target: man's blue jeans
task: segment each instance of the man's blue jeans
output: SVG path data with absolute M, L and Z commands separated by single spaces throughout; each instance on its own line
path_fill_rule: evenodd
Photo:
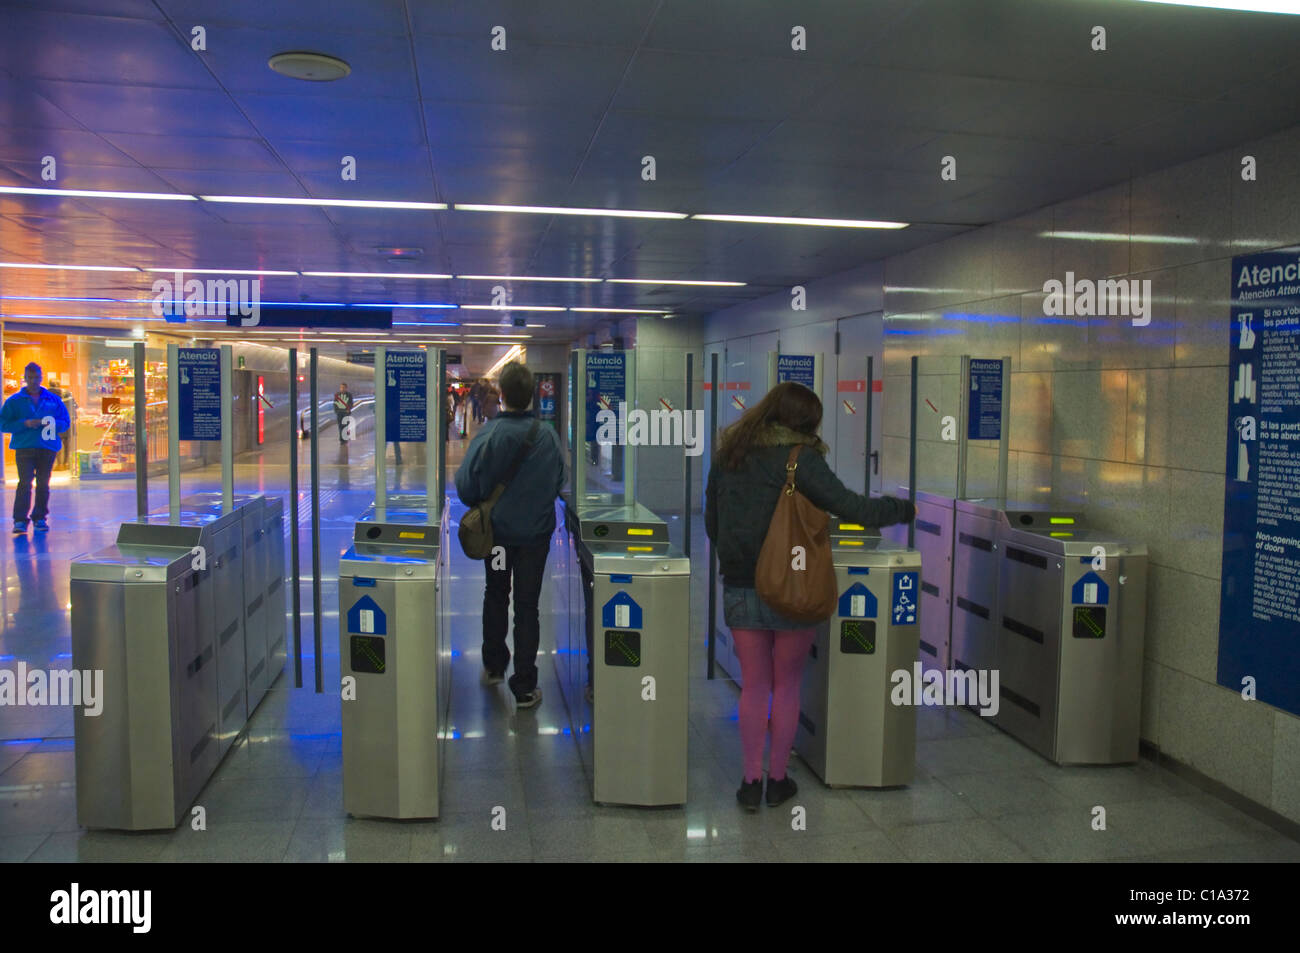
M 49 484 L 51 472 L 57 452 L 44 447 L 20 448 L 14 450 L 18 473 L 18 481 L 13 510 L 13 520 L 24 521 L 29 519 L 28 510 L 32 520 L 42 520 L 48 516 Z M 35 507 L 31 505 L 31 485 L 34 477 L 36 482 Z

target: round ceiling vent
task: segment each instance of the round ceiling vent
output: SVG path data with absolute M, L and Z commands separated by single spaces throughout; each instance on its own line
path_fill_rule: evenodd
M 344 78 L 350 74 L 352 68 L 344 61 L 335 57 L 313 52 L 285 52 L 271 57 L 268 62 L 270 68 L 280 74 L 291 78 L 312 81 L 330 81 Z

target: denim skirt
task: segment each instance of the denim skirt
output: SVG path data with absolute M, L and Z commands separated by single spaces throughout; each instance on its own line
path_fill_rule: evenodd
M 730 629 L 795 630 L 813 628 L 815 624 L 792 621 L 779 615 L 759 597 L 756 589 L 729 586 L 724 584 L 723 593 L 724 620 Z

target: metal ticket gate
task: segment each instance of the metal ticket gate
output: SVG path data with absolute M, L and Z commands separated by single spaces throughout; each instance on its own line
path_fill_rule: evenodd
M 916 707 L 892 703 L 893 673 L 904 672 L 911 682 L 921 627 L 921 554 L 877 535 L 862 526 L 831 520 L 831 540 L 839 600 L 835 615 L 819 629 L 804 672 L 795 750 L 826 784 L 836 786 L 886 787 L 909 784 L 915 776 Z
M 566 524 L 572 540 L 568 644 L 559 648 L 567 661 L 559 667 L 575 734 L 584 735 L 585 689 L 588 677 L 593 691 L 590 752 L 593 772 L 593 798 L 597 803 L 653 806 L 683 804 L 687 796 L 688 674 L 690 623 L 690 560 L 668 542 L 668 526 L 641 504 L 621 505 L 598 498 L 575 507 L 566 499 Z
M 1145 544 L 1126 543 L 1089 531 L 1080 516 L 1048 505 L 1031 507 L 1011 503 L 992 506 L 999 556 L 996 663 L 1000 678 L 1000 707 L 994 723 L 1058 764 L 1102 764 L 1134 762 L 1138 759 L 1146 599 L 1147 550 Z M 983 504 L 966 503 L 968 510 Z
M 356 524 L 353 544 L 342 556 L 339 579 L 340 665 L 344 682 L 342 716 L 344 809 L 351 815 L 391 818 L 435 818 L 439 815 L 442 742 L 449 727 L 450 673 L 444 609 L 439 595 L 446 585 L 447 517 L 445 508 L 440 525 L 429 523 L 424 497 L 390 497 L 382 519 L 372 505 Z
M 192 545 L 205 538 L 202 526 L 142 526 L 126 524 L 115 545 L 73 561 L 70 581 L 73 668 L 103 672 L 102 712 L 92 717 L 79 705 L 74 716 L 78 824 L 90 828 L 137 830 L 174 828 L 215 769 L 222 753 L 219 736 L 220 694 L 212 576 L 196 567 Z M 125 541 L 143 536 L 156 529 L 147 545 Z

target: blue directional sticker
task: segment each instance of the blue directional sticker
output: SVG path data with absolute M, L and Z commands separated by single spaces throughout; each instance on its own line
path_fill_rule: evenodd
M 1109 585 L 1096 573 L 1091 571 L 1082 575 L 1072 588 L 1071 602 L 1076 605 L 1080 604 L 1085 605 L 1093 604 L 1098 605 L 1107 605 L 1109 600 Z
M 891 617 L 892 625 L 908 625 L 917 623 L 917 610 L 919 583 L 919 573 L 914 571 L 895 573 L 893 577 Z
M 606 602 L 602 608 L 602 628 L 642 629 L 642 609 L 625 591 L 620 590 L 616 595 Z
M 842 593 L 838 602 L 838 615 L 843 618 L 862 618 L 875 619 L 878 614 L 878 602 L 876 596 L 865 586 L 861 582 L 856 582 Z
M 386 635 L 386 614 L 368 594 L 356 601 L 347 613 L 348 633 Z

